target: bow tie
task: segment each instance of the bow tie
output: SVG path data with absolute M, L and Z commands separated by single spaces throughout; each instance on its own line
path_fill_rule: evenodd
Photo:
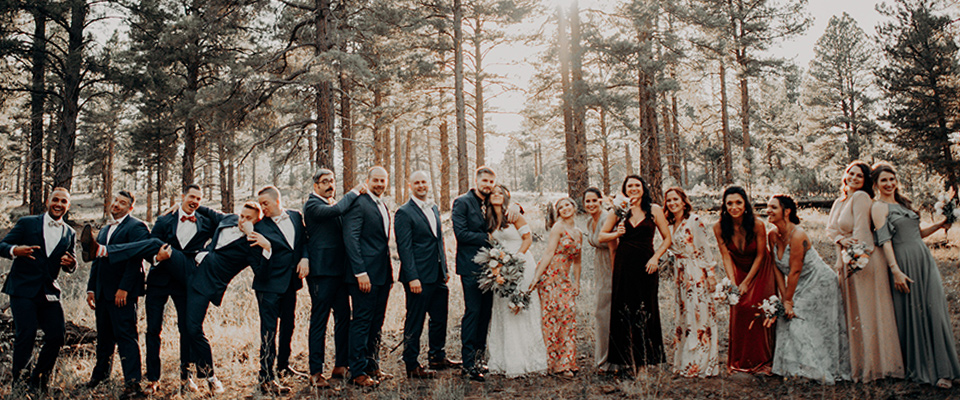
M 180 222 L 190 221 L 191 222 L 196 223 L 197 221 L 197 220 L 196 216 L 183 216 L 180 218 Z
M 272 217 L 273 221 L 276 223 L 278 223 L 282 221 L 290 218 L 288 214 L 286 212 L 282 212 L 280 216 Z
M 106 222 L 108 226 L 118 225 L 120 221 L 120 220 L 112 218 Z
M 61 227 L 64 225 L 63 221 L 59 220 L 50 220 L 47 225 L 54 228 Z
M 426 210 L 430 210 L 434 207 L 435 203 L 434 201 L 430 200 L 422 202 L 421 208 Z

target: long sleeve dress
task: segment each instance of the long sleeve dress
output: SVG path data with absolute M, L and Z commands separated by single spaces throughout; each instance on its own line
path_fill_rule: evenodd
M 595 313 L 595 362 L 600 370 L 610 369 L 607 361 L 609 348 L 609 334 L 612 288 L 612 255 L 608 243 L 599 243 L 599 235 L 602 231 L 603 223 L 607 217 L 607 211 L 602 211 L 596 225 L 587 238 L 590 245 L 594 247 L 594 275 L 596 283 L 597 299 Z
M 919 225 L 920 219 L 916 213 L 898 204 L 889 204 L 889 211 L 885 224 L 876 229 L 877 246 L 892 242 L 896 260 L 901 271 L 914 281 L 909 284 L 910 293 L 902 293 L 891 287 L 906 378 L 912 380 L 933 384 L 942 378 L 951 379 L 960 379 L 960 370 L 947 302 L 938 265 L 922 238 Z
M 827 226 L 827 235 L 835 244 L 837 255 L 836 269 L 839 275 L 841 292 L 846 310 L 846 323 L 850 346 L 851 377 L 854 381 L 867 382 L 888 377 L 903 378 L 904 371 L 896 322 L 886 258 L 881 248 L 875 248 L 873 233 L 871 229 L 871 207 L 873 202 L 864 191 L 856 191 L 853 195 L 836 200 L 831 210 Z M 867 247 L 869 262 L 864 268 L 849 276 L 841 255 L 845 248 L 838 243 L 845 238 L 854 238 Z
M 697 215 L 691 214 L 686 220 L 679 222 L 673 234 L 673 240 L 670 249 L 676 256 L 675 273 L 677 307 L 675 309 L 677 324 L 673 342 L 675 349 L 673 364 L 673 372 L 686 377 L 705 377 L 717 375 L 719 371 L 719 359 L 716 305 L 712 297 L 712 287 L 707 283 L 707 279 L 715 276 L 715 258 L 707 240 L 708 235 L 706 227 Z

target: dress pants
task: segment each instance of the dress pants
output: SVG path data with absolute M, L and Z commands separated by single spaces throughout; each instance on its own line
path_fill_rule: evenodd
M 311 298 L 311 312 L 309 332 L 309 367 L 311 375 L 322 372 L 325 355 L 325 345 L 326 331 L 331 310 L 333 311 L 334 317 L 335 367 L 347 367 L 349 363 L 349 347 L 350 307 L 347 286 L 342 277 L 315 276 L 306 278 Z
M 350 284 L 349 289 L 352 305 L 352 318 L 350 324 L 350 337 L 349 341 L 350 351 L 350 371 L 353 378 L 368 374 L 379 369 L 379 351 L 381 339 L 381 331 L 383 323 L 391 285 L 371 285 L 371 291 L 367 293 L 361 292 L 357 284 Z
M 146 378 L 150 381 L 158 381 L 161 376 L 161 361 L 160 357 L 161 335 L 163 325 L 165 309 L 168 300 L 172 300 L 177 314 L 177 325 L 180 336 L 179 350 L 180 354 L 180 380 L 187 379 L 189 375 L 188 365 L 193 361 L 187 328 L 188 312 L 186 290 L 183 285 L 189 285 L 190 270 L 196 268 L 195 262 L 188 256 L 177 250 L 172 250 L 171 259 L 162 264 L 162 268 L 168 268 L 173 271 L 180 271 L 174 274 L 174 278 L 181 283 L 171 281 L 169 285 L 163 286 L 148 285 L 145 297 L 145 309 L 147 325 L 146 334 Z M 206 377 L 198 374 L 201 378 Z
M 421 293 L 415 294 L 411 292 L 408 284 L 404 283 L 405 292 L 406 314 L 404 325 L 404 347 L 403 360 L 407 370 L 412 370 L 419 366 L 420 340 L 427 315 L 429 314 L 429 328 L 428 332 L 429 344 L 428 356 L 430 361 L 442 361 L 446 358 L 445 349 L 449 290 L 444 282 L 439 281 L 433 283 L 421 285 L 422 289 Z
M 140 348 L 138 344 L 137 321 L 137 297 L 128 298 L 127 305 L 118 308 L 115 303 L 113 294 L 105 294 L 97 301 L 95 312 L 98 336 L 96 349 L 97 361 L 93 371 L 91 381 L 101 381 L 107 379 L 111 373 L 114 348 L 119 353 L 125 384 L 130 385 L 139 383 L 141 379 L 141 365 Z
M 10 296 L 10 307 L 13 317 L 15 330 L 14 343 L 14 351 L 12 363 L 13 380 L 19 380 L 33 353 L 38 328 L 44 330 L 44 341 L 31 375 L 33 379 L 42 378 L 47 380 L 54 367 L 61 348 L 64 342 L 64 316 L 60 301 L 48 301 L 42 290 L 38 295 L 33 298 Z
M 196 366 L 198 377 L 202 378 L 214 376 L 214 370 L 212 356 L 212 350 L 203 330 L 203 324 L 208 308 L 211 303 L 210 297 L 201 293 L 191 286 L 188 290 L 186 298 L 186 319 L 185 317 L 186 336 L 181 338 L 181 342 L 185 341 L 188 343 L 190 353 Z
M 292 289 L 293 285 L 281 296 L 279 306 L 279 323 L 277 359 L 276 363 L 277 371 L 283 370 L 289 368 L 289 360 L 291 353 L 292 338 L 295 325 L 297 290 Z
M 486 338 L 492 312 L 493 296 L 492 292 L 484 292 L 479 288 L 476 278 L 471 275 L 461 275 L 465 308 L 461 324 L 462 357 L 464 370 L 469 371 L 478 366 L 486 350 Z

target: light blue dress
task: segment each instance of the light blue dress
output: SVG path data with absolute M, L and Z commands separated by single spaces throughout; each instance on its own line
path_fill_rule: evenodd
M 778 319 L 776 325 L 776 343 L 772 371 L 776 375 L 803 377 L 831 384 L 838 380 L 849 379 L 849 343 L 847 339 L 845 317 L 839 285 L 838 276 L 821 258 L 815 249 L 811 248 L 804 254 L 803 265 L 793 297 L 795 318 L 788 320 L 784 318 Z M 782 257 L 778 257 L 776 246 L 772 255 L 779 271 L 788 279 L 790 271 L 789 259 L 791 250 L 788 243 Z
M 940 378 L 955 379 L 960 378 L 960 368 L 943 284 L 937 262 L 922 239 L 919 226 L 920 220 L 917 214 L 897 204 L 889 204 L 889 211 L 885 224 L 876 230 L 877 245 L 881 246 L 888 241 L 892 243 L 897 263 L 903 273 L 913 280 L 909 285 L 910 292 L 906 294 L 898 291 L 891 285 L 892 294 L 905 371 L 907 379 L 933 384 Z

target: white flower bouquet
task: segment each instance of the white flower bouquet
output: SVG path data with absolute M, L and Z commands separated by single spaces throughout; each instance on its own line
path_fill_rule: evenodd
M 497 242 L 491 239 L 490 246 L 480 249 L 473 261 L 483 266 L 477 275 L 479 288 L 486 293 L 491 291 L 501 297 L 511 299 L 511 309 L 515 304 L 518 308 L 515 312 L 525 309 L 530 305 L 529 294 L 523 294 L 519 286 L 523 276 L 525 262 L 522 258 L 514 256 Z
M 861 270 L 869 263 L 869 255 L 867 252 L 867 245 L 860 243 L 855 243 L 842 251 L 841 256 L 842 261 L 847 271 L 847 275 L 848 277 Z
M 774 318 L 781 317 L 785 315 L 785 307 L 780 299 L 777 295 L 773 295 L 767 299 L 763 300 L 761 304 L 757 307 L 763 312 L 762 317 L 769 319 Z
M 938 200 L 934 206 L 936 213 L 945 217 L 946 219 L 944 223 L 951 224 L 960 219 L 960 207 L 958 207 L 953 188 L 952 187 L 949 191 L 938 196 Z
M 622 221 L 626 216 L 629 211 L 631 204 L 630 198 L 626 197 L 623 193 L 618 193 L 616 197 L 613 200 L 613 210 L 618 219 L 618 221 Z
M 716 286 L 715 291 L 713 296 L 716 301 L 727 301 L 731 305 L 735 305 L 739 303 L 741 295 L 738 288 L 730 279 L 725 277 Z

